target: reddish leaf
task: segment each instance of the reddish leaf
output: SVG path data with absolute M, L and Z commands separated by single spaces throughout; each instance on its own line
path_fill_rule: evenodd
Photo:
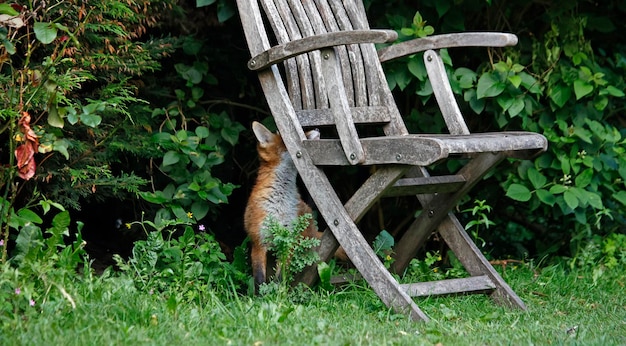
M 36 168 L 36 163 L 34 159 L 34 155 L 38 150 L 38 138 L 37 136 L 30 126 L 30 116 L 27 112 L 23 112 L 18 124 L 20 131 L 24 135 L 23 139 L 24 143 L 18 146 L 15 151 L 15 156 L 17 160 L 17 166 L 19 175 L 22 179 L 27 180 L 31 179 L 34 176 Z
M 17 160 L 17 164 L 19 175 L 22 179 L 27 180 L 31 179 L 35 175 L 36 166 L 34 158 L 34 146 L 30 143 L 25 143 L 27 144 L 22 144 L 16 148 L 15 153 Z

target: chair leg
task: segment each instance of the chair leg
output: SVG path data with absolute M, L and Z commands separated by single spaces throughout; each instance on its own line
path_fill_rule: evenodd
M 442 194 L 418 195 L 417 197 L 422 205 L 423 211 L 409 227 L 394 248 L 395 254 L 395 260 L 392 266 L 392 271 L 396 273 L 402 273 L 407 267 L 410 261 L 417 253 L 419 249 L 437 226 L 456 205 L 460 199 L 464 197 L 467 193 L 489 170 L 503 160 L 506 156 L 502 153 L 496 154 L 488 153 L 484 153 L 475 158 L 462 168 L 457 174 L 463 176 L 466 182 L 458 191 L 448 194 Z M 427 176 L 428 172 L 423 168 L 410 172 L 416 175 Z
M 346 210 L 337 196 L 326 176 L 320 168 L 305 162 L 298 162 L 299 169 L 301 176 L 320 212 L 328 224 L 333 235 L 343 248 L 353 264 L 384 303 L 396 312 L 409 314 L 412 319 L 427 321 L 428 317 L 423 313 L 408 294 L 402 289 L 397 281 L 388 271 L 369 245 L 352 219 L 352 215 Z M 391 186 L 397 177 L 387 183 Z M 404 172 L 397 172 L 398 177 Z M 361 210 L 356 214 L 361 214 Z
M 439 233 L 453 252 L 464 266 L 468 273 L 473 276 L 484 275 L 488 276 L 496 287 L 491 296 L 496 302 L 504 305 L 521 309 L 526 311 L 526 307 L 523 302 L 504 280 L 487 260 L 464 229 L 454 214 L 450 213 L 440 224 L 437 229 Z
M 381 197 L 383 192 L 397 181 L 407 171 L 408 167 L 404 166 L 397 166 L 395 167 L 384 167 L 380 168 L 373 174 L 368 179 L 355 193 L 348 201 L 344 207 L 352 220 L 357 224 L 363 216 Z M 333 255 L 339 246 L 338 242 L 328 227 L 320 240 L 320 245 L 317 250 L 321 261 L 327 262 Z M 317 269 L 317 265 L 315 264 L 304 269 L 296 280 L 310 286 L 318 279 Z

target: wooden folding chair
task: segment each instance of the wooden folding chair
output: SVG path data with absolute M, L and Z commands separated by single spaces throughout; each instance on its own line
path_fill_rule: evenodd
M 415 320 L 428 320 L 411 297 L 438 294 L 488 292 L 498 302 L 525 310 L 525 305 L 483 256 L 451 211 L 461 198 L 494 166 L 507 157 L 527 158 L 546 150 L 548 142 L 542 135 L 524 132 L 505 132 L 470 134 L 455 100 L 438 49 L 471 46 L 508 46 L 518 43 L 515 35 L 499 33 L 469 33 L 441 35 L 399 43 L 377 51 L 374 44 L 396 41 L 396 31 L 369 29 L 363 4 L 358 0 L 236 0 L 251 56 L 247 67 L 256 72 L 275 122 L 304 183 L 329 228 L 324 233 L 319 251 L 322 260 L 328 260 L 340 244 L 356 268 L 385 304 L 398 312 L 408 313 Z M 470 274 L 469 278 L 407 284 L 400 284 L 383 265 L 356 225 L 368 210 L 383 196 L 415 195 L 423 209 L 397 243 L 392 271 L 401 274 L 432 232 L 437 231 Z M 409 134 L 388 87 L 381 62 L 424 51 L 424 60 L 433 90 L 450 134 Z M 342 203 L 324 171 L 324 166 L 376 165 L 377 169 L 371 175 L 346 203 Z M 441 176 L 431 176 L 425 167 L 450 158 L 467 157 L 467 164 L 457 172 Z M 307 141 L 303 128 L 333 126 L 338 137 Z M 361 130 L 368 125 L 377 126 L 381 135 L 377 137 L 360 137 Z M 302 282 L 313 283 L 317 274 L 314 267 L 301 276 Z

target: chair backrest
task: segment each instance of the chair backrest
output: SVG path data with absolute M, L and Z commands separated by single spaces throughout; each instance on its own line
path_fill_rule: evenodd
M 252 56 L 268 49 L 275 44 L 282 44 L 306 37 L 330 32 L 369 29 L 364 7 L 361 0 L 239 0 L 238 5 L 244 30 Z M 344 97 L 350 110 L 352 121 L 357 124 L 375 123 L 382 125 L 386 135 L 401 135 L 407 132 L 387 84 L 374 44 L 353 44 L 335 48 L 335 54 L 341 69 Z M 335 119 L 330 109 L 329 97 L 322 67 L 322 57 L 319 50 L 286 60 L 280 72 L 274 66 L 273 77 L 279 88 L 287 92 L 289 101 L 301 127 L 318 127 L 335 124 Z M 272 113 L 276 116 L 283 116 L 279 109 L 272 109 Z M 275 101 L 268 96 L 270 109 Z M 331 98 L 341 96 L 332 94 Z M 259 75 L 263 78 L 271 77 Z

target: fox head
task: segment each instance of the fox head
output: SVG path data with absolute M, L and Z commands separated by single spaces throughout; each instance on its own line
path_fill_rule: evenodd
M 257 149 L 261 160 L 266 162 L 279 161 L 289 156 L 286 148 L 281 136 L 277 133 L 273 133 L 260 123 L 255 121 L 252 125 L 253 131 L 258 142 Z M 307 139 L 320 139 L 320 134 L 319 130 L 313 130 L 306 132 Z

